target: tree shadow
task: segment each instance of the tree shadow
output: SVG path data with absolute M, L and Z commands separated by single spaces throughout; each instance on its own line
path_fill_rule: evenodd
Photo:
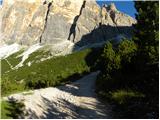
M 27 112 L 29 116 L 28 118 L 30 119 L 34 119 L 32 118 L 37 119 L 60 119 L 68 117 L 76 118 L 76 113 L 75 113 L 71 115 L 62 109 L 64 109 L 64 108 L 73 112 L 76 110 L 73 110 L 73 105 L 69 105 L 72 104 L 67 101 L 62 99 L 57 98 L 55 99 L 54 97 L 54 101 L 51 101 L 46 98 L 42 96 L 42 98 L 41 98 L 43 103 L 45 107 L 44 108 L 41 104 L 37 104 L 38 107 L 43 110 L 43 113 L 40 115 L 36 115 L 38 114 L 34 111 L 30 109 Z M 59 105 L 62 108 L 58 108 Z M 57 101 L 59 102 L 54 102 Z
M 102 112 L 100 108 L 98 110 L 96 109 L 87 108 L 87 107 L 79 105 L 81 106 L 79 106 L 74 104 L 65 99 L 59 98 L 53 98 L 53 101 L 49 100 L 49 99 L 42 96 L 42 101 L 45 107 L 45 108 L 40 104 L 36 105 L 39 106 L 43 111 L 43 112 L 39 117 L 36 112 L 30 109 L 27 111 L 29 115 L 29 119 L 61 119 L 66 119 L 66 118 L 70 119 L 74 119 L 79 118 L 79 119 L 100 118 L 108 118 L 108 116 L 103 110 Z M 90 103 L 90 106 L 94 106 L 95 104 L 99 107 L 103 107 L 104 110 L 104 106 L 99 103 L 94 103 Z M 83 103 L 87 105 L 89 103 L 85 103 L 85 102 Z M 59 102 L 54 102 L 57 101 Z
M 95 90 L 95 83 L 97 76 L 100 73 L 98 72 L 93 72 L 91 73 L 80 78 L 81 79 L 74 80 L 74 82 L 69 82 L 71 83 L 61 86 L 57 87 L 58 89 L 62 91 L 67 92 L 75 96 L 86 97 L 96 97 Z M 87 81 L 87 86 L 86 84 Z
M 80 106 L 78 110 L 76 111 L 80 114 L 78 114 L 78 118 L 83 119 L 110 119 L 112 118 L 111 111 L 112 110 L 110 105 L 109 104 L 105 104 L 98 101 L 99 102 L 94 102 L 90 103 L 86 102 L 83 103 L 83 106 Z M 93 109 L 85 107 L 85 105 L 92 107 L 95 107 L 95 109 Z

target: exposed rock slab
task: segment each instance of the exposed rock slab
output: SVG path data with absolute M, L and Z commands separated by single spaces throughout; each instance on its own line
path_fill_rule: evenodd
M 0 11 L 0 17 L 2 18 L 1 33 L 2 37 L 1 38 L 1 44 L 3 43 L 10 44 L 15 42 L 24 45 L 31 45 L 39 43 L 46 44 L 56 44 L 68 40 L 80 46 L 86 45 L 87 44 L 91 44 L 104 41 L 117 36 L 121 34 L 126 37 L 130 37 L 132 34 L 132 24 L 135 24 L 136 22 L 133 18 L 117 10 L 116 6 L 113 4 L 109 5 L 105 5 L 101 8 L 95 1 L 87 0 L 29 0 L 5 0 L 2 8 Z

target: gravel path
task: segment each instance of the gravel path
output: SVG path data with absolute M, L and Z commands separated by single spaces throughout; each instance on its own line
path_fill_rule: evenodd
M 12 99 L 20 101 L 23 101 L 25 105 L 25 110 L 26 114 L 25 118 L 35 118 L 33 119 L 40 118 L 49 118 L 47 119 L 53 118 L 51 119 L 58 118 L 64 118 L 62 119 L 69 118 L 67 119 L 74 118 L 103 118 L 110 118 L 109 115 L 110 111 L 109 110 L 109 106 L 107 105 L 102 104 L 98 99 L 95 94 L 94 89 L 95 91 L 95 81 L 97 76 L 99 72 L 94 72 L 70 84 L 66 84 L 65 86 L 55 87 L 53 87 L 42 89 L 16 94 L 10 95 L 10 96 L 3 99 L 9 100 Z

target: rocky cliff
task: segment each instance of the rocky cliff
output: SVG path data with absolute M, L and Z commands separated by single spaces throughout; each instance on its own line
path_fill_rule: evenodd
M 59 42 L 68 40 L 80 46 L 87 45 L 85 44 L 95 43 L 103 41 L 114 38 L 120 35 L 127 37 L 130 37 L 132 34 L 132 24 L 135 24 L 136 22 L 133 18 L 117 10 L 116 6 L 114 4 L 108 5 L 103 5 L 101 8 L 95 1 L 87 0 L 5 0 L 0 11 L 0 17 L 2 18 L 1 31 L 1 43 L 6 43 L 10 44 L 15 42 L 24 45 L 31 45 L 36 43 L 47 44 L 54 44 Z

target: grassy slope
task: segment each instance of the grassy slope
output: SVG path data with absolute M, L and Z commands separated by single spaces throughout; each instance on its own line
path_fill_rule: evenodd
M 42 49 L 41 49 L 37 51 L 36 51 L 29 55 L 28 60 L 27 58 L 24 62 L 24 66 L 25 65 L 29 62 L 33 63 L 40 62 L 41 59 L 44 58 L 46 59 L 47 58 L 52 55 L 51 54 L 49 51 L 46 51 Z
M 51 86 L 55 86 L 68 81 L 67 77 L 68 78 L 69 78 L 74 75 L 80 75 L 84 73 L 85 72 L 89 72 L 91 64 L 93 64 L 96 58 L 95 56 L 98 55 L 94 50 L 94 54 L 92 51 L 92 49 L 87 49 L 79 52 L 76 52 L 72 54 L 65 56 L 61 56 L 54 58 L 49 59 L 42 62 L 32 64 L 30 67 L 26 65 L 16 70 L 12 70 L 7 73 L 3 74 L 2 75 L 2 96 L 3 96 L 20 91 L 22 91 L 28 89 L 32 89 Z M 32 58 L 35 59 L 35 57 L 41 55 L 40 51 L 33 54 L 35 55 L 31 55 L 29 59 L 32 61 Z M 42 86 L 37 86 L 37 84 L 39 84 Z
M 11 70 L 10 65 L 6 62 L 8 61 L 12 66 L 13 67 L 14 67 L 21 61 L 22 57 L 18 55 L 21 55 L 22 54 L 24 50 L 21 50 L 13 54 L 5 59 L 2 59 L 1 62 L 1 71 L 2 75 L 6 72 L 10 70 Z

